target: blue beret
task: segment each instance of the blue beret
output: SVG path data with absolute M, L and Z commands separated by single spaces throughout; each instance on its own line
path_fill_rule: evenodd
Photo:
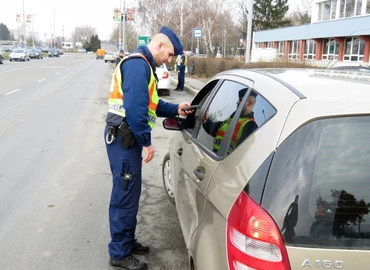
M 244 88 L 240 90 L 239 91 L 238 93 L 239 99 L 244 97 L 244 96 L 248 90 L 250 88 Z M 257 97 L 257 93 L 252 90 L 250 94 L 252 96 Z
M 183 48 L 181 43 L 178 37 L 177 36 L 170 28 L 164 26 L 160 29 L 160 33 L 165 34 L 170 40 L 174 48 L 174 55 L 182 55 L 183 53 Z

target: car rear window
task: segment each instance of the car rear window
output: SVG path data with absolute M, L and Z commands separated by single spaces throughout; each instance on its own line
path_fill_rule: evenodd
M 272 163 L 263 197 L 262 204 L 270 213 L 279 225 L 287 245 L 323 248 L 356 249 L 370 250 L 370 169 L 370 116 L 365 116 L 339 118 L 318 120 L 308 124 L 295 132 L 278 148 Z

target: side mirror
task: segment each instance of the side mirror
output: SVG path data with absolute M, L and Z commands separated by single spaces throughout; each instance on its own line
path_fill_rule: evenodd
M 171 117 L 173 118 L 168 118 L 164 119 L 162 123 L 164 128 L 168 130 L 181 130 L 183 129 L 184 119 L 179 117 Z

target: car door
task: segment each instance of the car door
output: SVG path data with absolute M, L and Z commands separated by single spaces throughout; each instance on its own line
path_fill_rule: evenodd
M 228 118 L 237 108 L 238 95 L 238 91 L 243 88 L 247 87 L 247 85 L 228 80 L 219 80 L 217 85 L 200 93 L 202 95 L 201 99 L 196 97 L 192 104 L 200 104 L 200 107 L 195 114 L 194 119 L 194 129 L 190 131 L 184 131 L 183 134 L 185 143 L 183 144 L 181 149 L 178 149 L 181 159 L 179 171 L 179 178 L 176 184 L 175 191 L 176 205 L 184 237 L 187 247 L 189 247 L 191 237 L 199 224 L 203 214 L 206 199 L 205 196 L 208 185 L 211 178 L 220 161 L 220 157 L 213 149 L 214 137 L 206 132 L 203 127 L 203 121 L 206 115 L 212 117 L 212 121 L 222 121 Z M 249 86 L 253 83 L 248 82 Z M 192 134 L 192 136 L 187 135 Z

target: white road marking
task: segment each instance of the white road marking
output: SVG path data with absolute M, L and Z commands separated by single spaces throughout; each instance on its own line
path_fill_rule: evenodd
M 56 74 L 55 72 L 55 75 L 59 75 L 60 73 L 61 72 L 57 72 Z
M 28 69 L 41 66 L 48 65 L 52 63 L 56 62 L 55 60 L 54 62 L 48 63 L 37 65 L 29 66 L 22 68 L 14 69 L 0 72 L 0 74 L 2 74 L 12 72 L 16 72 L 21 70 Z
M 41 82 L 47 79 L 44 78 L 39 80 L 36 82 Z
M 5 94 L 4 95 L 4 96 L 12 94 L 20 90 L 21 89 L 16 89 L 14 90 L 9 92 Z

